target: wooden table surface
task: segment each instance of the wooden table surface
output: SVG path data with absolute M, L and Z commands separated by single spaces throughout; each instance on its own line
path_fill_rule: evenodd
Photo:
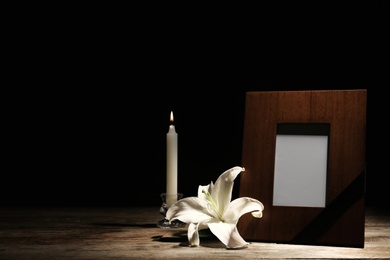
M 157 208 L 147 207 L 128 208 L 124 207 L 109 208 L 105 207 L 55 208 L 21 207 L 2 207 L 0 211 L 0 259 L 198 259 L 252 259 L 323 258 L 352 259 L 363 258 L 385 258 L 390 259 L 390 215 L 388 210 L 366 209 L 365 240 L 365 248 L 357 248 L 295 245 L 255 242 L 251 242 L 247 249 L 235 250 L 228 250 L 219 241 L 212 237 L 201 238 L 199 247 L 189 247 L 186 238 L 186 229 L 161 229 L 155 225 L 162 217 Z

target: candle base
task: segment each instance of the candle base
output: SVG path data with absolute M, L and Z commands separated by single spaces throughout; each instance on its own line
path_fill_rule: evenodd
M 161 220 L 157 222 L 157 226 L 163 229 L 173 229 L 182 228 L 186 228 L 187 224 L 178 220 L 173 220 L 170 224 L 168 220 L 164 218 L 164 219 Z
M 170 221 L 165 218 L 167 212 L 169 208 L 172 204 L 172 202 L 175 202 L 183 197 L 183 194 L 181 193 L 169 195 L 163 192 L 160 196 L 163 202 L 159 212 L 165 217 L 161 220 L 157 222 L 157 226 L 164 229 L 169 228 L 182 228 L 186 227 L 187 224 L 178 220 L 174 220 L 170 223 L 168 222 Z

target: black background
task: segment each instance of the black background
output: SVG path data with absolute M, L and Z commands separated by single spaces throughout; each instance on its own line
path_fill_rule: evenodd
M 42 16 L 33 16 L 31 20 L 13 24 L 8 43 L 3 96 L 2 143 L 3 150 L 0 206 L 157 206 L 161 204 L 160 193 L 165 192 L 165 146 L 170 111 L 174 112 L 179 141 L 179 191 L 186 196 L 196 195 L 198 185 L 207 185 L 230 167 L 240 165 L 245 98 L 245 91 L 339 89 L 368 89 L 366 155 L 367 166 L 366 193 L 367 205 L 388 205 L 387 180 L 385 121 L 388 101 L 385 89 L 389 86 L 387 43 L 388 2 L 374 1 L 369 4 L 313 5 L 293 3 L 257 6 L 178 7 L 180 12 L 152 7 L 104 7 L 66 8 L 66 12 L 56 9 Z M 235 196 L 238 191 L 238 183 L 234 190 Z

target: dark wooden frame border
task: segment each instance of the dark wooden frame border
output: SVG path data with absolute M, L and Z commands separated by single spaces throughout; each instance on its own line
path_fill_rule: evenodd
M 340 246 L 364 248 L 365 194 L 365 164 L 366 118 L 367 90 L 363 89 L 356 90 L 324 90 L 302 91 L 255 91 L 246 93 L 242 157 L 242 165 L 246 169 L 240 176 L 239 197 L 249 196 L 260 200 L 265 206 L 262 219 L 257 219 L 247 214 L 241 217 L 237 226 L 244 239 L 252 241 L 315 245 Z M 330 129 L 327 177 L 326 208 L 291 207 L 272 206 L 276 134 L 277 123 L 330 123 Z

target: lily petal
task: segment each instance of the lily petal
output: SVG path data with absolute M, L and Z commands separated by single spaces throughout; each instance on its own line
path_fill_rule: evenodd
M 248 197 L 241 197 L 231 201 L 223 216 L 223 218 L 227 223 L 236 224 L 241 216 L 246 213 L 251 212 L 254 217 L 261 218 L 262 216 L 262 212 L 264 209 L 264 205 L 259 201 L 255 199 Z
M 212 233 L 228 248 L 235 248 L 233 249 L 243 248 L 247 247 L 248 243 L 242 238 L 237 229 L 235 224 L 226 223 L 222 222 L 214 222 L 212 223 L 208 223 L 209 228 Z
M 191 246 L 199 246 L 200 242 L 198 228 L 198 224 L 192 223 L 190 223 L 188 227 L 188 233 L 187 231 L 188 240 Z
M 207 202 L 197 197 L 188 197 L 179 200 L 170 207 L 166 213 L 166 218 L 170 221 L 177 219 L 185 223 L 192 223 L 190 222 L 198 223 L 209 219 L 212 217 L 208 214 L 207 207 Z
M 215 183 L 215 185 L 211 185 L 210 188 L 210 193 L 212 197 L 218 206 L 219 213 L 220 212 L 224 212 L 228 206 L 231 201 L 232 192 L 234 181 L 238 174 L 242 171 L 244 171 L 244 167 L 235 166 L 224 172 L 220 175 Z

